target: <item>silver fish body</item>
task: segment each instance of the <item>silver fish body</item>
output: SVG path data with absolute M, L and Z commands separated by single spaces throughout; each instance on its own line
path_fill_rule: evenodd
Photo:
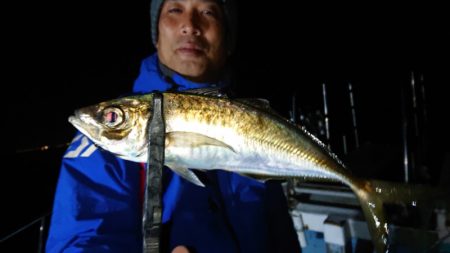
M 257 107 L 232 100 L 181 94 L 165 94 L 164 112 L 167 136 L 166 145 L 166 156 L 167 162 L 183 166 L 187 168 L 208 169 L 222 169 L 252 175 L 280 177 L 309 177 L 335 179 L 337 181 L 342 181 L 343 172 L 340 162 L 332 157 L 320 142 L 314 139 L 305 131 L 294 126 L 281 117 L 268 113 Z
M 269 110 L 266 105 L 257 101 L 239 100 L 184 93 L 163 93 L 163 115 L 166 129 L 165 152 L 165 162 L 171 169 L 193 183 L 202 186 L 203 184 L 189 168 L 203 170 L 222 169 L 261 179 L 299 177 L 315 180 L 325 180 L 341 182 L 349 186 L 359 198 L 363 210 L 365 214 L 375 247 L 378 252 L 387 252 L 388 248 L 387 241 L 388 229 L 383 210 L 383 197 L 378 189 L 381 184 L 356 178 L 342 164 L 323 144 L 305 130 L 294 125 Z M 149 94 L 132 96 L 105 102 L 78 110 L 68 120 L 77 128 L 99 146 L 125 159 L 138 162 L 147 162 L 147 123 L 151 116 L 153 95 Z M 403 200 L 415 199 L 411 192 L 408 196 L 402 196 Z
M 166 142 L 165 159 L 166 163 L 180 167 L 208 170 L 213 169 L 222 169 L 240 173 L 279 177 L 302 177 L 334 180 L 347 182 L 345 175 L 349 172 L 344 170 L 342 163 L 315 138 L 304 130 L 296 127 L 281 117 L 264 111 L 263 109 L 241 101 L 192 94 L 164 93 L 164 114 L 166 129 Z M 128 160 L 139 162 L 147 162 L 147 122 L 150 117 L 152 94 L 141 96 L 129 97 L 78 110 L 75 116 L 70 117 L 69 121 L 98 145 Z M 120 114 L 116 120 L 124 120 L 119 124 L 111 126 L 101 120 L 108 120 L 104 112 Z

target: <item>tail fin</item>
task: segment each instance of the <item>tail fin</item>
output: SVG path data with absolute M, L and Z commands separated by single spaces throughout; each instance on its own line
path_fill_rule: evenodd
M 384 253 L 389 251 L 388 238 L 388 226 L 383 206 L 383 202 L 381 198 L 376 194 L 376 188 L 374 188 L 370 181 L 363 181 L 363 182 L 350 186 L 358 197 L 362 209 L 370 232 L 375 249 L 377 253 Z
M 354 181 L 351 185 L 352 189 L 358 197 L 368 225 L 376 251 L 379 253 L 384 253 L 389 251 L 389 242 L 388 237 L 389 233 L 384 204 L 389 203 L 403 204 L 415 206 L 425 211 L 422 213 L 429 213 L 432 209 L 432 205 L 444 205 L 448 206 L 450 201 L 450 193 L 449 189 L 443 189 L 433 188 L 423 185 L 416 185 L 374 180 Z

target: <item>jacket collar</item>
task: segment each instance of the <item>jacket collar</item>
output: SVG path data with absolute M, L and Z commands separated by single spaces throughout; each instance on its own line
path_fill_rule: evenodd
M 163 91 L 171 90 L 176 91 L 183 91 L 183 90 L 200 88 L 215 87 L 221 88 L 226 86 L 225 81 L 221 81 L 217 83 L 200 83 L 191 81 L 183 77 L 177 73 L 160 64 L 156 53 L 149 57 L 144 60 L 142 64 L 140 74 L 136 80 L 133 88 L 133 92 L 150 92 L 154 90 Z

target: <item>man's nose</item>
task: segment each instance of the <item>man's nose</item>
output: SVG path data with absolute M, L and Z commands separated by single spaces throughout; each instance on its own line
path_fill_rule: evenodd
M 191 13 L 193 12 L 186 14 L 184 19 L 183 20 L 181 28 L 181 33 L 184 35 L 193 35 L 197 36 L 201 34 L 200 26 L 199 23 L 198 18 L 195 13 Z

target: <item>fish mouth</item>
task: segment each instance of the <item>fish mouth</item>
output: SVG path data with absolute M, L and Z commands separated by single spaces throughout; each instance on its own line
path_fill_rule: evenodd
M 92 138 L 92 134 L 88 131 L 89 125 L 85 124 L 81 119 L 80 120 L 77 114 L 74 115 L 70 116 L 69 115 L 68 121 L 79 131 L 83 134 L 88 137 L 92 140 L 95 140 Z
M 70 115 L 68 119 L 69 123 L 70 123 L 79 130 L 82 131 L 78 128 L 82 127 L 80 125 L 80 120 L 76 117 L 73 115 L 71 117 Z

